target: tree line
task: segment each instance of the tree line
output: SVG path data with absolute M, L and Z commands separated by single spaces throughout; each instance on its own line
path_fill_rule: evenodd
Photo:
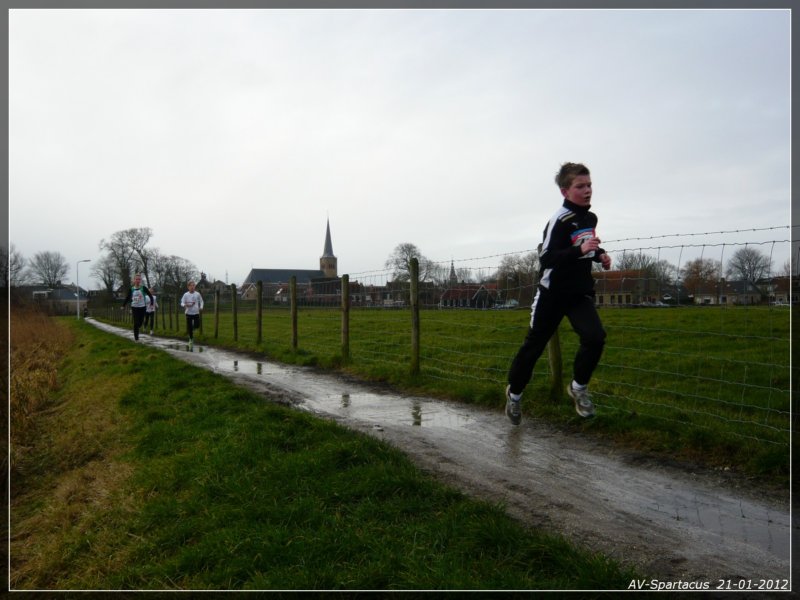
M 134 273 L 141 273 L 145 284 L 152 288 L 175 291 L 183 288 L 190 279 L 198 280 L 199 274 L 197 267 L 189 260 L 179 256 L 165 254 L 157 248 L 147 246 L 153 234 L 150 227 L 124 229 L 113 233 L 110 237 L 100 240 L 98 247 L 102 254 L 92 265 L 90 274 L 101 282 L 106 293 L 111 298 L 117 290 L 130 288 Z M 59 251 L 41 251 L 28 259 L 12 245 L 7 252 L 5 248 L 0 249 L 0 272 L 5 274 L 5 283 L 13 287 L 25 285 L 42 285 L 53 288 L 60 285 L 72 266 Z
M 180 290 L 191 279 L 199 280 L 200 272 L 189 259 L 168 254 L 148 245 L 153 234 L 150 227 L 122 229 L 99 241 L 98 247 L 102 254 L 93 264 L 90 273 L 101 283 L 110 297 L 119 289 L 129 288 L 134 273 L 141 272 L 146 285 L 163 290 Z M 636 270 L 662 285 L 675 285 L 679 283 L 690 289 L 717 281 L 724 276 L 731 280 L 755 283 L 772 276 L 791 274 L 788 259 L 778 271 L 773 272 L 770 258 L 753 246 L 743 246 L 732 255 L 724 269 L 720 260 L 701 258 L 687 261 L 680 269 L 667 261 L 639 252 L 624 252 L 615 255 L 613 269 L 621 271 Z M 414 243 L 402 243 L 397 245 L 385 262 L 385 268 L 392 272 L 393 281 L 409 281 L 410 259 L 415 258 L 419 261 L 420 279 L 444 288 L 449 284 L 452 267 L 459 282 L 475 283 L 500 282 L 503 287 L 532 287 L 539 279 L 539 261 L 537 252 L 504 255 L 495 271 L 467 269 L 429 260 Z M 70 264 L 59 251 L 41 251 L 28 260 L 12 244 L 9 250 L 0 247 L 0 271 L 4 285 L 13 287 L 34 284 L 57 287 L 70 270 Z
M 733 253 L 724 268 L 721 261 L 708 258 L 699 258 L 688 261 L 680 268 L 668 261 L 640 252 L 629 252 L 615 253 L 613 269 L 619 271 L 638 271 L 646 278 L 665 286 L 681 284 L 690 289 L 717 282 L 723 277 L 735 281 L 743 281 L 755 284 L 772 276 L 790 276 L 790 263 L 788 258 L 779 270 L 773 271 L 770 258 L 753 246 L 744 246 Z M 501 259 L 498 268 L 490 273 L 461 268 L 455 270 L 458 282 L 477 283 L 501 282 L 502 287 L 532 287 L 539 279 L 539 257 L 536 251 L 526 253 L 505 255 Z M 440 286 L 447 286 L 450 278 L 450 266 L 440 262 L 432 261 L 425 257 L 416 245 L 404 242 L 396 247 L 385 263 L 385 268 L 391 271 L 394 280 L 405 281 L 409 280 L 409 267 L 411 258 L 416 258 L 419 263 L 421 281 L 429 281 Z M 598 263 L 595 268 L 602 269 Z

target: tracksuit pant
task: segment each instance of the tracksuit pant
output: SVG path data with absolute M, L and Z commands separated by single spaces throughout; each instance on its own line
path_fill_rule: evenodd
M 190 315 L 186 313 L 186 321 L 187 333 L 190 340 L 193 339 L 194 328 L 200 328 L 201 324 L 200 319 L 200 314 Z
M 139 332 L 143 322 L 145 315 L 146 307 L 132 307 L 133 328 L 134 332 L 134 336 L 135 340 L 139 340 Z
M 564 317 L 568 318 L 573 328 L 580 338 L 580 345 L 575 357 L 573 374 L 575 382 L 582 385 L 588 384 L 589 380 L 601 357 L 606 335 L 596 309 L 593 297 L 588 295 L 568 295 L 556 294 L 540 287 L 537 293 L 532 306 L 530 328 L 523 343 L 512 362 L 508 376 L 511 393 L 520 394 L 532 378 L 534 366 Z

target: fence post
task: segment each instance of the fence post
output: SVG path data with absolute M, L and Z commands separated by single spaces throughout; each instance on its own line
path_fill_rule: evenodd
M 418 375 L 420 371 L 420 357 L 419 353 L 420 345 L 419 299 L 419 260 L 415 257 L 410 259 L 410 298 L 412 322 L 412 330 L 411 341 L 412 345 L 411 354 L 411 371 L 412 375 Z
M 554 402 L 560 402 L 563 397 L 563 388 L 562 357 L 559 333 L 557 329 L 553 334 L 548 343 L 548 357 L 551 374 L 550 399 Z
M 238 341 L 238 312 L 237 299 L 236 288 L 235 284 L 230 284 L 230 286 L 232 297 L 232 304 L 233 326 L 233 337 L 234 341 Z
M 256 284 L 257 293 L 256 310 L 257 314 L 256 319 L 256 344 L 260 345 L 262 341 L 262 313 L 263 303 L 262 299 L 263 283 L 260 279 Z
M 342 358 L 344 362 L 348 362 L 350 357 L 349 340 L 350 297 L 349 290 L 349 275 L 343 274 L 341 281 L 341 299 L 342 315 L 341 332 Z
M 176 291 L 175 300 L 175 316 L 176 320 L 175 325 L 175 331 L 179 333 L 180 331 L 180 302 L 178 294 L 181 292 Z
M 214 311 L 215 319 L 214 334 L 214 338 L 217 339 L 218 337 L 219 324 L 220 310 L 220 289 L 216 287 L 214 294 L 215 306 Z
M 293 351 L 296 351 L 298 347 L 297 308 L 297 281 L 296 276 L 292 275 L 290 279 L 290 302 L 291 324 L 292 329 L 291 346 Z

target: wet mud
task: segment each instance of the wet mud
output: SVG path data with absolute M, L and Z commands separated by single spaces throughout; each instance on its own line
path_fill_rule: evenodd
M 790 578 L 790 533 L 797 530 L 797 519 L 790 523 L 789 495 L 759 495 L 752 489 L 738 489 L 709 473 L 692 473 L 667 465 L 633 460 L 624 452 L 583 436 L 564 434 L 536 420 L 526 420 L 518 427 L 511 425 L 500 408 L 492 410 L 445 401 L 390 393 L 365 383 L 308 368 L 278 364 L 229 351 L 197 345 L 192 349 L 173 339 L 141 335 L 139 343 L 163 349 L 175 357 L 226 376 L 273 401 L 285 403 L 379 438 L 399 448 L 427 472 L 475 497 L 502 504 L 508 513 L 526 524 L 564 535 L 574 542 L 613 557 L 663 581 L 708 581 L 714 586 L 718 581 L 781 580 Z M 132 339 L 131 331 L 90 320 L 94 325 L 106 331 Z

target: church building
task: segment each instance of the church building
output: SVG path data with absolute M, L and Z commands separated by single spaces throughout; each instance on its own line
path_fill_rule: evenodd
M 323 253 L 319 260 L 319 269 L 297 269 L 255 268 L 250 271 L 244 282 L 240 291 L 242 297 L 246 299 L 254 296 L 256 283 L 261 280 L 263 287 L 263 294 L 264 298 L 284 303 L 288 297 L 288 286 L 292 276 L 296 277 L 298 289 L 298 296 L 310 298 L 333 297 L 340 293 L 337 259 L 333 252 L 330 229 L 330 224 L 328 219 Z

